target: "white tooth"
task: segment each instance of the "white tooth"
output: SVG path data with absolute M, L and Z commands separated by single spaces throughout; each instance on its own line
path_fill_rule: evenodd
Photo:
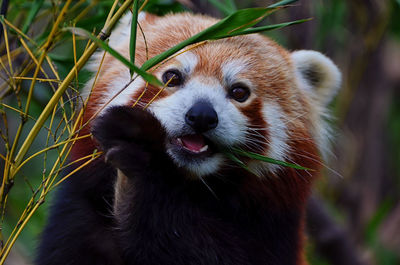
M 208 150 L 208 145 L 206 145 L 202 147 L 199 151 L 200 152 L 204 152 Z
M 177 142 L 181 145 L 183 145 L 181 138 L 178 137 L 177 140 Z

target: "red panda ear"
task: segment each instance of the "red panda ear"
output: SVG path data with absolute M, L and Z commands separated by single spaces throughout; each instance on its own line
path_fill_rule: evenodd
M 335 96 L 341 85 L 341 74 L 337 66 L 327 57 L 319 52 L 306 50 L 300 50 L 292 53 L 291 55 L 297 78 L 302 89 L 310 90 L 310 91 L 313 96 L 322 106 L 326 106 L 332 99 Z
M 129 44 L 130 40 L 132 13 L 128 11 L 119 21 L 116 27 L 113 29 L 109 38 L 109 44 L 112 48 L 117 49 L 117 51 L 124 54 L 127 51 L 120 48 L 123 47 L 123 44 Z M 103 57 L 104 53 L 102 52 L 96 52 L 91 58 L 90 62 L 84 67 L 90 71 L 95 73 L 98 71 L 100 63 Z M 140 12 L 138 16 L 138 21 L 142 26 L 146 23 L 154 23 L 159 17 L 155 15 L 144 12 Z M 129 53 L 127 56 L 129 57 Z

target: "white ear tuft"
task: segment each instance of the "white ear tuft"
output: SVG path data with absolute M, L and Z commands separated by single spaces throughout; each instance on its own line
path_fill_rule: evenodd
M 117 25 L 111 33 L 108 45 L 115 49 L 120 46 L 126 43 L 129 43 L 131 29 L 132 13 L 128 12 L 122 16 Z M 85 69 L 91 72 L 96 73 L 99 68 L 100 63 L 104 54 L 104 50 L 99 50 L 92 56 L 88 64 L 86 64 Z M 138 21 L 139 23 L 144 21 L 148 15 L 146 12 L 140 12 L 138 15 Z
M 323 106 L 327 105 L 332 99 L 335 96 L 341 85 L 341 73 L 335 64 L 327 57 L 319 52 L 307 50 L 299 50 L 301 51 L 296 51 L 291 54 L 297 76 L 299 76 L 301 87 L 305 89 L 311 90 L 311 92 L 315 97 L 316 100 Z
M 132 13 L 128 12 L 119 20 L 118 24 L 112 32 L 109 41 L 109 45 L 112 46 L 116 46 L 126 42 L 129 41 L 131 29 Z M 140 12 L 138 15 L 138 22 L 140 23 L 144 20 L 146 19 L 147 12 Z

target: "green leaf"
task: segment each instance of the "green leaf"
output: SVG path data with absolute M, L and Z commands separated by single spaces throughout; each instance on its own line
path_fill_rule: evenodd
M 231 149 L 235 154 L 239 155 L 265 162 L 279 165 L 292 168 L 303 170 L 309 170 L 313 171 L 314 170 L 291 163 L 285 162 L 286 161 L 276 160 L 271 158 L 255 153 L 247 151 L 242 150 L 237 148 L 233 148 Z
M 238 158 L 236 156 L 229 152 L 224 152 L 225 156 L 226 156 L 241 167 L 247 171 L 257 176 L 259 176 L 259 175 L 251 170 L 250 169 L 249 167 Z
M 225 155 L 234 162 L 236 163 L 243 168 L 247 170 L 249 170 L 248 166 L 244 163 L 238 158 L 236 156 L 229 152 L 224 152 Z
M 201 42 L 207 40 L 215 40 L 223 38 L 229 34 L 232 36 L 241 32 L 254 25 L 278 8 L 268 8 L 252 8 L 240 10 L 220 21 L 210 27 L 191 37 L 173 47 L 166 51 L 152 58 L 147 61 L 142 65 L 141 69 L 147 70 L 166 59 L 180 50 L 189 45 Z
M 162 84 L 154 75 L 150 74 L 133 64 L 129 61 L 122 55 L 112 48 L 106 43 L 95 36 L 89 32 L 83 29 L 74 27 L 69 27 L 65 29 L 68 30 L 76 34 L 81 36 L 90 38 L 93 41 L 115 58 L 135 72 L 143 78 L 143 79 L 151 84 L 158 86 L 163 86 L 163 82 Z
M 285 27 L 289 26 L 306 22 L 312 20 L 310 19 L 303 19 L 299 20 L 283 23 L 276 24 L 263 26 L 254 28 L 250 28 L 243 31 L 239 33 L 235 33 L 230 35 L 224 36 L 226 37 L 230 37 L 234 36 L 251 34 L 268 31 Z
M 379 206 L 372 217 L 367 224 L 365 230 L 365 238 L 367 243 L 371 245 L 376 244 L 378 239 L 378 232 L 379 228 L 390 213 L 393 207 L 393 203 L 391 200 L 385 199 Z
M 30 27 L 37 14 L 43 5 L 44 1 L 45 0 L 37 0 L 30 9 L 26 20 L 22 29 L 22 31 L 25 35 L 26 34 Z
M 255 28 L 256 29 L 249 29 L 271 13 L 286 5 L 296 2 L 298 0 L 284 0 L 264 8 L 251 8 L 239 10 L 199 33 L 189 38 L 166 51 L 151 58 L 142 65 L 141 69 L 146 71 L 174 54 L 185 47 L 197 43 L 207 40 L 215 40 L 239 35 L 250 34 L 258 32 L 266 31 L 291 25 L 303 22 L 308 20 L 300 20 L 292 22 L 278 24 Z
M 135 63 L 135 52 L 136 44 L 137 26 L 137 22 L 139 6 L 139 0 L 135 0 L 133 5 L 133 9 L 131 26 L 130 45 L 130 61 L 133 66 Z M 133 76 L 133 69 L 130 69 L 131 76 Z

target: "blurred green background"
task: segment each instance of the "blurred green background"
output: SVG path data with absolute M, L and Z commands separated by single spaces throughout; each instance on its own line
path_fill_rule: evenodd
M 354 255 L 352 264 L 400 264 L 400 0 L 299 0 L 294 6 L 278 12 L 267 19 L 266 23 L 275 23 L 313 17 L 311 21 L 269 33 L 271 37 L 290 50 L 311 49 L 320 51 L 335 61 L 343 73 L 343 88 L 331 107 L 335 117 L 331 124 L 335 129 L 331 155 L 327 159 L 323 175 L 315 186 L 315 197 L 318 202 L 317 206 L 310 206 L 308 255 L 311 264 L 341 264 L 325 251 L 336 247 L 328 245 L 336 240 L 337 233 L 344 236 Z M 15 0 L 10 2 L 6 16 L 9 21 L 40 43 L 48 34 L 62 1 L 27 1 Z M 40 184 L 45 166 L 42 155 L 24 167 L 16 179 L 8 200 L 2 231 L 5 235 L 9 234 L 32 195 L 32 188 Z M 52 197 L 49 197 L 32 219 L 18 240 L 6 264 L 31 264 L 39 234 L 45 222 L 47 209 Z M 68 14 L 66 26 L 71 26 L 75 17 L 87 8 L 87 13 L 76 22 L 76 26 L 92 31 L 101 29 L 113 1 L 104 0 L 100 1 L 74 1 L 81 4 Z M 178 2 L 163 0 L 153 0 L 147 7 L 148 11 L 159 14 L 188 10 L 223 17 L 224 11 L 211 2 L 204 0 L 182 0 Z M 64 34 L 49 52 L 62 79 L 74 65 L 71 34 Z M 40 83 L 39 88 L 35 90 L 30 114 L 36 118 L 52 94 L 51 88 L 45 83 Z M 332 223 L 317 232 L 312 213 L 316 208 L 322 211 Z M 258 0 L 236 0 L 236 5 L 240 8 L 270 5 L 274 1 Z M 14 134 L 19 122 L 19 116 L 11 111 L 7 111 L 10 135 Z M 90 75 L 83 70 L 74 84 L 78 90 Z M 39 150 L 44 144 L 47 135 L 43 132 L 36 141 L 33 149 Z M 78 40 L 78 55 L 83 53 L 87 40 Z M 10 96 L 2 100 L 9 105 L 17 105 L 16 99 Z M 54 158 L 56 152 L 48 154 L 47 166 Z M 13 41 L 10 48 L 18 48 L 18 41 Z M 28 19 L 36 8 L 37 10 L 33 20 Z M 0 55 L 6 55 L 3 42 Z M 0 145 L 0 152 L 4 153 L 3 141 Z M 0 85 L 7 81 L 1 76 Z M 20 58 L 15 64 L 21 63 L 24 58 Z M 11 30 L 9 38 L 15 37 Z M 0 163 L 0 170 L 5 166 Z M 29 87 L 29 82 L 24 86 Z

